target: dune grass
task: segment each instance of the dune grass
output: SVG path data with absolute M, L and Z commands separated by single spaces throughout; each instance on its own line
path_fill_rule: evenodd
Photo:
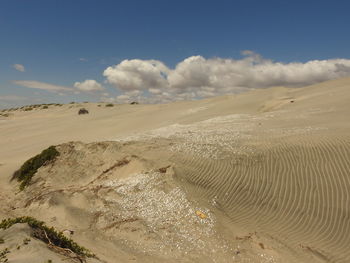
M 12 179 L 17 179 L 18 182 L 20 182 L 20 190 L 22 190 L 28 185 L 29 185 L 32 178 L 40 167 L 44 166 L 44 165 L 53 160 L 59 155 L 59 153 L 56 149 L 55 146 L 50 146 L 50 147 L 44 150 L 39 154 L 26 161 L 21 167 L 21 168 L 14 173 Z
M 33 231 L 32 235 L 35 237 L 52 246 L 63 249 L 62 252 L 67 249 L 82 257 L 97 257 L 87 249 L 79 245 L 71 239 L 66 237 L 63 233 L 56 230 L 52 227 L 48 227 L 43 221 L 40 221 L 32 217 L 24 216 L 25 217 L 10 218 L 2 220 L 0 224 L 0 229 L 7 229 L 16 224 L 21 223 L 27 223 Z

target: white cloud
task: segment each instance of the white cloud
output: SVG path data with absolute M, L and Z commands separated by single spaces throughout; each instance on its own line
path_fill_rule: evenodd
M 116 85 L 119 89 L 124 91 L 137 90 L 146 90 L 150 88 L 161 88 L 167 85 L 166 76 L 169 70 L 162 62 L 155 60 L 144 60 L 135 59 L 131 60 L 124 60 L 119 64 L 115 66 L 109 67 L 105 70 L 103 74 L 107 79 L 109 83 Z
M 23 72 L 25 72 L 25 67 L 21 64 L 14 64 L 13 67 L 14 68 L 18 71 Z
M 58 92 L 73 91 L 73 89 L 68 87 L 56 85 L 48 83 L 36 81 L 23 80 L 16 80 L 12 82 L 20 86 L 30 88 L 44 90 L 54 92 Z
M 82 82 L 76 82 L 74 83 L 74 87 L 82 91 L 84 91 L 91 92 L 104 90 L 104 89 L 97 81 L 93 80 L 86 80 Z
M 113 84 L 118 89 L 125 92 L 119 99 L 125 100 L 130 97 L 129 91 L 148 91 L 145 93 L 149 101 L 161 101 L 178 100 L 200 98 L 240 92 L 250 89 L 263 88 L 274 86 L 299 87 L 341 77 L 350 76 L 350 60 L 345 59 L 314 60 L 303 63 L 299 62 L 287 63 L 276 62 L 266 59 L 251 51 L 246 50 L 242 52 L 243 58 L 237 60 L 228 58 L 215 58 L 207 59 L 201 56 L 192 56 L 177 64 L 174 69 L 170 69 L 160 61 L 154 60 L 142 60 L 136 59 L 123 61 L 119 64 L 108 68 L 103 73 L 109 83 Z M 140 100 L 145 99 L 141 93 Z

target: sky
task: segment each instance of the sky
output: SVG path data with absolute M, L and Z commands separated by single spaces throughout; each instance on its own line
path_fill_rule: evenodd
M 350 1 L 334 0 L 303 1 L 295 0 L 218 0 L 214 1 L 198 0 L 138 0 L 121 1 L 99 0 L 0 0 L 0 108 L 40 103 L 67 103 L 73 101 L 105 101 L 119 103 L 127 103 L 135 100 L 146 103 L 162 103 L 176 100 L 195 99 L 242 92 L 247 90 L 275 86 L 299 87 L 331 79 L 350 76 L 350 36 L 349 32 L 350 18 Z

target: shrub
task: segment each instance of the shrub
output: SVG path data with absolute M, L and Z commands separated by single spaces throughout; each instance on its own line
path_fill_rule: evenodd
M 115 105 L 111 103 L 104 105 L 107 107 L 113 107 Z
M 26 161 L 21 167 L 21 168 L 14 173 L 12 179 L 17 179 L 18 182 L 20 182 L 20 190 L 23 190 L 30 182 L 32 178 L 39 168 L 43 166 L 49 162 L 50 161 L 54 160 L 59 154 L 60 153 L 56 150 L 55 146 L 50 146 L 50 147 L 44 150 L 39 154 Z
M 0 229 L 7 229 L 15 224 L 22 223 L 27 223 L 33 231 L 33 236 L 39 239 L 48 244 L 61 248 L 70 250 L 80 256 L 87 257 L 96 257 L 89 250 L 79 245 L 71 239 L 67 238 L 63 233 L 56 230 L 52 227 L 48 227 L 44 222 L 31 217 L 23 216 L 25 217 L 10 218 L 2 220 L 0 224 Z
M 48 109 L 48 107 L 49 106 L 45 105 L 41 108 L 44 109 Z
M 27 107 L 29 108 L 24 108 L 24 111 L 30 111 L 34 109 L 31 107 Z
M 83 108 L 79 109 L 78 115 L 79 113 L 79 115 L 84 114 L 89 114 L 89 111 L 87 109 Z
M 134 105 L 140 104 L 138 102 L 134 101 L 129 104 Z
M 7 248 L 3 249 L 5 250 L 0 251 L 0 262 L 8 262 L 7 254 L 10 253 L 9 249 Z

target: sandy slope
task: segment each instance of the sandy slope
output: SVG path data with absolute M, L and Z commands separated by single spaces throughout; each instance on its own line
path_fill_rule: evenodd
M 16 112 L 10 117 L 0 117 L 0 146 L 1 218 L 18 215 L 33 215 L 60 229 L 74 229 L 74 239 L 97 254 L 101 261 L 110 262 L 299 262 L 350 262 L 349 190 L 350 186 L 350 78 L 327 82 L 299 89 L 290 89 L 279 87 L 254 91 L 234 96 L 226 96 L 191 102 L 180 102 L 164 105 L 119 105 L 110 108 L 96 104 L 73 104 L 26 112 Z M 52 144 L 58 145 L 61 154 L 55 162 L 40 169 L 34 178 L 33 184 L 21 193 L 17 193 L 18 185 L 8 181 L 12 174 L 24 161 Z M 35 259 L 45 251 L 33 248 L 28 257 Z M 77 112 L 80 107 L 86 107 L 91 114 L 78 116 Z M 21 262 L 22 254 L 18 251 L 10 253 L 17 262 Z M 6 245 L 0 243 L 0 250 Z

